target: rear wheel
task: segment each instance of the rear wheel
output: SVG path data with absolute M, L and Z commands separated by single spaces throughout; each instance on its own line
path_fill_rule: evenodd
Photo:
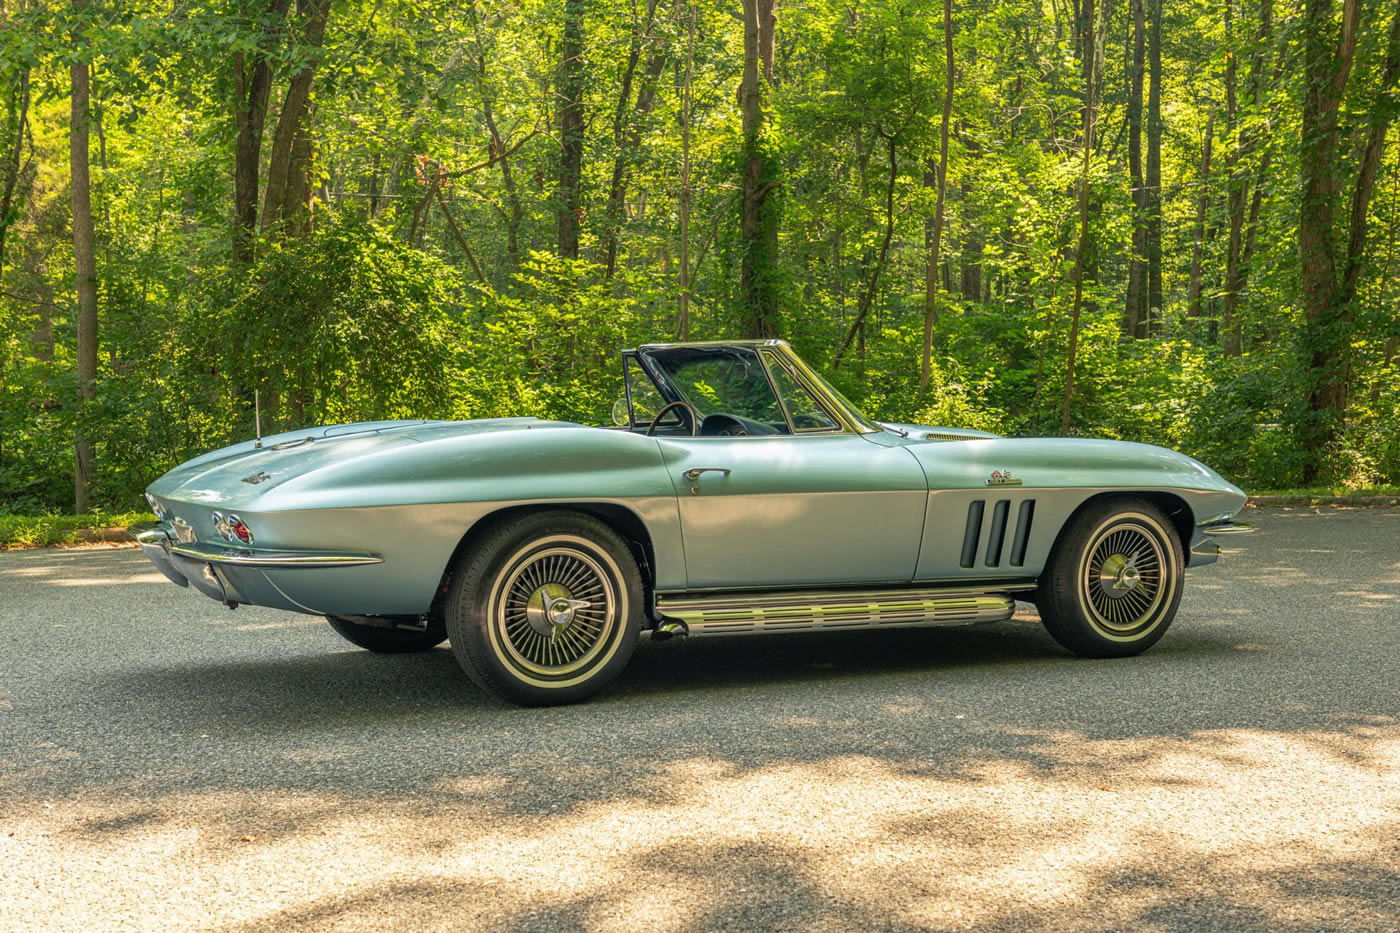
M 1139 654 L 1161 638 L 1176 614 L 1182 591 L 1184 561 L 1181 544 L 1171 524 L 1159 508 L 1144 499 L 1111 499 L 1090 507 L 1072 519 L 1056 546 L 1041 577 L 1036 599 L 1044 627 L 1061 646 L 1084 657 L 1121 657 Z
M 591 696 L 616 677 L 631 658 L 642 623 L 643 599 L 640 573 L 627 543 L 601 521 L 576 513 L 558 511 L 531 514 L 493 526 L 457 566 L 447 604 L 447 626 L 454 653 L 466 673 L 487 692 L 505 700 L 531 706 L 571 703 Z
M 326 619 L 334 630 L 349 642 L 376 653 L 408 653 L 428 651 L 444 641 L 447 637 L 445 624 L 441 618 L 430 619 L 426 629 L 420 631 L 411 629 L 385 628 L 355 622 L 329 614 Z

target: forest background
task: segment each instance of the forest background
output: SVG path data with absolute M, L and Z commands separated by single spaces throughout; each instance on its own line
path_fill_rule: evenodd
M 1392 284 L 1400 224 L 1400 3 L 1369 0 L 810 0 L 504 0 L 432 4 L 394 0 L 0 0 L 0 513 L 136 508 L 148 481 L 188 456 L 252 435 L 256 392 L 265 431 L 360 419 L 536 415 L 605 424 L 621 386 L 616 350 L 652 340 L 782 336 L 875 417 L 1028 434 L 1071 434 L 1148 441 L 1190 452 L 1251 489 L 1400 482 L 1400 298 Z

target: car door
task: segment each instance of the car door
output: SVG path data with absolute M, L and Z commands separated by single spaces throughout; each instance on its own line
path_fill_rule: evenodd
M 925 515 L 927 488 L 922 468 L 906 448 L 880 446 L 850 432 L 783 436 L 666 438 L 658 441 L 678 494 L 688 582 L 691 588 L 907 583 L 915 572 Z

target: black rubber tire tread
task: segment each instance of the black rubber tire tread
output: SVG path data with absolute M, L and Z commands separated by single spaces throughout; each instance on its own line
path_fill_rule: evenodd
M 458 562 L 446 603 L 446 624 L 454 656 L 470 679 L 491 696 L 526 707 L 571 704 L 592 696 L 617 677 L 630 660 L 639 637 L 644 613 L 643 591 L 639 569 L 630 547 L 611 527 L 593 517 L 577 512 L 559 510 L 534 513 L 500 522 L 488 528 Z M 611 657 L 582 682 L 563 687 L 542 687 L 521 681 L 495 655 L 489 639 L 489 599 L 493 583 L 509 557 L 530 541 L 561 533 L 580 536 L 608 554 L 621 571 L 620 585 L 626 589 L 627 611 L 615 636 L 620 639 Z
M 392 629 L 375 627 L 329 615 L 326 620 L 336 632 L 351 643 L 375 653 L 394 654 L 424 652 L 432 649 L 447 639 L 445 623 L 440 619 L 430 620 L 427 629 L 421 632 L 404 629 Z
M 1040 577 L 1035 599 L 1044 628 L 1062 647 L 1082 657 L 1093 658 L 1129 657 L 1145 651 L 1161 638 L 1175 617 L 1182 593 L 1184 573 L 1183 547 L 1174 525 L 1156 505 L 1139 497 L 1121 496 L 1096 502 L 1073 517 L 1061 534 Z M 1113 640 L 1102 635 L 1087 616 L 1079 601 L 1077 577 L 1082 553 L 1096 530 L 1117 516 L 1134 512 L 1151 517 L 1164 533 L 1168 560 L 1174 565 L 1172 590 L 1154 615 L 1161 620 L 1141 636 L 1129 641 Z

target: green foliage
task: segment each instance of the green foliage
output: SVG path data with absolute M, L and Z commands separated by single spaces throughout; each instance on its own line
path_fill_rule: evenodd
M 460 391 L 455 365 L 460 351 L 451 300 L 458 281 L 456 273 L 438 259 L 402 244 L 381 228 L 343 215 L 323 216 L 308 235 L 266 244 L 254 268 L 227 281 L 215 282 L 206 298 L 209 321 L 203 359 L 214 362 L 246 407 L 248 393 L 259 391 L 264 411 L 264 430 L 348 421 L 424 417 L 452 409 Z
M 41 547 L 59 544 L 73 544 L 102 539 L 108 530 L 124 528 L 138 522 L 154 521 L 156 516 L 143 512 L 133 512 L 110 514 L 97 513 L 82 515 L 43 514 L 37 515 L 9 514 L 0 511 L 0 549 Z
M 744 47 L 737 5 L 670 3 L 588 0 L 586 22 L 585 143 L 578 262 L 557 259 L 559 0 L 431 6 L 399 0 L 336 0 L 321 49 L 308 45 L 303 19 L 267 2 L 72 5 L 21 0 L 0 32 L 0 192 L 13 185 L 0 270 L 0 513 L 38 513 L 71 503 L 77 415 L 97 442 L 96 502 L 128 510 L 154 475 L 192 455 L 251 435 L 256 394 L 266 431 L 357 419 L 529 415 L 604 424 L 622 385 L 616 350 L 674 336 L 679 285 L 682 97 L 691 62 L 689 284 L 691 336 L 718 340 L 753 328 L 756 291 L 780 333 L 874 418 L 1034 435 L 1058 433 L 1068 364 L 1083 85 L 1071 5 L 1009 0 L 955 5 L 953 111 L 931 387 L 921 394 L 918 377 L 944 70 L 941 15 L 913 0 L 779 5 L 774 83 L 765 87 L 763 134 L 746 140 L 736 99 Z M 1248 487 L 1297 486 L 1320 453 L 1318 481 L 1353 488 L 1400 481 L 1400 299 L 1391 286 L 1400 242 L 1400 148 L 1382 150 L 1357 295 L 1332 323 L 1309 322 L 1299 263 L 1301 108 L 1306 96 L 1300 13 L 1278 6 L 1267 36 L 1253 7 L 1239 7 L 1228 35 L 1217 11 L 1165 5 L 1161 143 L 1162 299 L 1148 340 L 1125 338 L 1122 321 L 1136 220 L 1125 146 L 1131 18 L 1119 8 L 1105 22 L 1098 140 L 1090 175 L 1092 231 L 1069 432 L 1161 444 L 1192 454 Z M 233 267 L 234 58 L 271 65 L 259 195 L 291 74 L 315 62 L 305 178 L 313 202 L 310 227 L 260 242 L 251 268 Z M 68 184 L 68 64 L 93 65 L 92 181 L 100 308 L 97 400 L 80 406 L 74 380 L 75 304 Z M 1392 7 L 1366 0 L 1344 124 L 1391 119 L 1394 89 L 1379 88 Z M 750 295 L 741 287 L 743 167 L 756 154 L 768 195 Z M 1231 298 L 1242 346 L 1227 353 L 1231 192 L 1245 189 L 1251 248 L 1243 291 Z M 1350 388 L 1346 410 L 1320 419 L 1308 404 L 1317 349 L 1333 350 Z M 869 289 L 867 321 L 834 373 L 831 363 Z M 1230 63 L 1237 79 L 1233 122 L 1225 102 Z M 1255 59 L 1266 63 L 1258 95 L 1248 79 Z M 1335 240 L 1340 255 L 1346 240 L 1342 205 Z M 1201 176 L 1205 143 L 1215 152 L 1212 170 Z M 1190 299 L 1197 250 L 1200 300 Z
M 665 292 L 657 291 L 647 275 L 627 276 L 622 298 L 612 291 L 622 283 L 606 280 L 601 267 L 583 260 L 566 260 L 548 253 L 532 252 L 513 281 L 516 287 L 510 292 L 479 291 L 477 309 L 469 316 L 465 334 L 466 351 L 462 375 L 462 393 L 452 411 L 462 417 L 534 416 L 598 424 L 611 423 L 611 406 L 622 391 L 622 376 L 617 354 L 622 349 L 652 340 L 671 325 Z

